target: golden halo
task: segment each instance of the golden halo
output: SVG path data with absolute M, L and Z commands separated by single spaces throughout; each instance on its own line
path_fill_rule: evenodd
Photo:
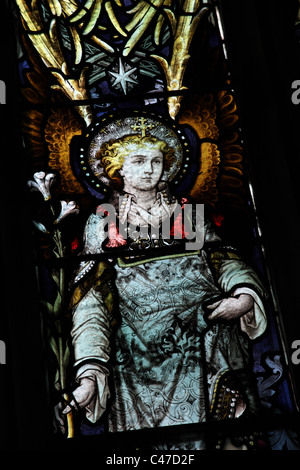
M 168 146 L 174 149 L 174 157 L 169 169 L 163 172 L 162 180 L 170 182 L 174 179 L 180 170 L 184 158 L 183 143 L 185 140 L 183 133 L 174 126 L 171 127 L 156 115 L 140 114 L 121 117 L 116 117 L 110 116 L 102 119 L 102 121 L 92 125 L 86 137 L 90 137 L 89 143 L 86 156 L 88 165 L 93 175 L 105 186 L 110 186 L 111 182 L 104 172 L 96 155 L 98 151 L 104 143 L 129 135 L 150 135 L 162 141 L 166 142 Z

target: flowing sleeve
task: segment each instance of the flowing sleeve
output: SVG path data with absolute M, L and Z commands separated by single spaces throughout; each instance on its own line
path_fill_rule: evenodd
M 86 409 L 86 417 L 93 423 L 97 421 L 106 409 L 106 402 L 110 395 L 108 380 L 109 370 L 107 365 L 110 358 L 110 341 L 113 325 L 113 316 L 105 304 L 102 293 L 93 287 L 75 307 L 73 311 L 73 324 L 71 333 L 74 350 L 75 362 L 74 366 L 77 368 L 76 376 L 76 380 L 79 384 L 82 378 L 88 378 L 94 381 L 97 387 L 97 394 Z
M 71 335 L 74 353 L 76 373 L 76 380 L 79 384 L 82 378 L 89 378 L 95 382 L 98 392 L 86 409 L 86 417 L 93 423 L 99 419 L 105 410 L 106 402 L 110 395 L 108 384 L 110 352 L 111 352 L 110 339 L 116 321 L 112 281 L 113 269 L 109 262 L 91 260 L 87 262 L 81 262 L 72 282 L 70 308 L 72 316 L 72 324 Z M 92 215 L 87 222 L 84 233 L 85 244 L 83 254 L 101 252 L 101 244 L 105 236 L 103 220 L 99 217 Z
M 102 297 L 101 292 L 97 292 L 95 288 L 92 288 L 77 305 L 73 310 L 71 335 L 73 344 L 75 360 L 75 367 L 84 362 L 91 361 L 99 361 L 103 363 L 108 363 L 110 356 L 110 339 L 112 328 L 112 317 L 105 305 Z
M 241 317 L 240 322 L 241 329 L 248 335 L 250 339 L 255 339 L 261 335 L 262 335 L 266 328 L 267 324 L 264 302 L 267 297 L 266 292 L 256 272 L 242 261 L 238 260 L 223 260 L 220 265 L 218 282 L 223 290 L 231 296 L 236 297 L 242 294 L 249 294 L 253 297 L 254 303 L 253 309 Z
M 264 304 L 267 298 L 267 292 L 255 270 L 244 262 L 234 247 L 230 246 L 224 245 L 221 238 L 217 235 L 211 223 L 207 222 L 205 229 L 205 242 L 212 247 L 208 250 L 211 263 L 214 269 L 217 281 L 223 291 L 228 295 L 236 297 L 242 294 L 247 294 L 251 295 L 254 301 L 253 309 L 249 312 L 241 317 L 240 322 L 241 329 L 248 335 L 250 339 L 255 339 L 264 333 L 267 325 L 267 321 Z

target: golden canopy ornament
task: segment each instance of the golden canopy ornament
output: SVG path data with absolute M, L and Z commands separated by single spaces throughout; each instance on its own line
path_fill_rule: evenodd
M 174 120 L 180 109 L 180 104 L 183 90 L 187 89 L 183 83 L 186 66 L 190 57 L 189 50 L 191 42 L 200 20 L 209 9 L 208 1 L 200 0 L 181 0 L 175 3 L 177 7 L 176 15 L 172 9 L 176 0 L 138 0 L 134 8 L 126 12 L 131 18 L 124 27 L 120 25 L 114 9 L 119 8 L 125 9 L 120 0 L 86 0 L 84 4 L 76 0 L 47 0 L 50 12 L 52 16 L 49 26 L 45 25 L 38 0 L 31 0 L 30 7 L 26 0 L 15 0 L 20 12 L 22 23 L 25 31 L 44 64 L 50 71 L 55 81 L 51 88 L 61 91 L 67 98 L 73 101 L 87 100 L 88 95 L 86 75 L 88 71 L 83 63 L 83 46 L 84 38 L 88 37 L 96 46 L 110 54 L 116 53 L 114 47 L 98 35 L 109 28 L 103 24 L 102 14 L 104 10 L 110 22 L 108 27 L 124 38 L 124 44 L 122 52 L 123 57 L 127 57 L 137 45 L 148 30 L 154 30 L 154 43 L 160 45 L 162 27 L 165 21 L 169 22 L 173 38 L 172 54 L 170 60 L 156 54 L 151 55 L 160 65 L 164 73 L 168 90 L 170 94 L 168 101 L 169 116 Z M 67 64 L 67 59 L 61 46 L 57 29 L 57 25 L 60 18 L 65 20 L 75 53 L 73 66 L 79 69 L 79 76 L 74 76 Z M 75 107 L 87 126 L 92 123 L 92 110 L 88 104 Z
M 24 111 L 22 127 L 28 143 L 27 155 L 33 159 L 36 168 L 47 168 L 60 174 L 60 190 L 70 195 L 85 194 L 85 188 L 74 173 L 70 156 L 70 145 L 73 137 L 82 135 L 95 121 L 88 97 L 87 68 L 84 60 L 85 40 L 100 48 L 103 54 L 117 54 L 113 47 L 100 36 L 105 27 L 124 39 L 123 50 L 118 52 L 124 57 L 128 56 L 151 28 L 155 44 L 163 44 L 162 33 L 163 25 L 167 20 L 172 27 L 172 53 L 169 61 L 157 55 L 152 55 L 164 68 L 169 89 L 173 88 L 173 96 L 169 96 L 169 114 L 177 118 L 179 125 L 187 125 L 194 129 L 202 143 L 199 154 L 199 163 L 195 183 L 190 190 L 190 196 L 200 202 L 215 206 L 223 196 L 230 206 L 245 206 L 243 159 L 243 148 L 239 142 L 239 134 L 234 130 L 238 117 L 234 98 L 229 90 L 224 89 L 217 94 L 206 93 L 202 96 L 189 96 L 182 103 L 179 89 L 183 89 L 184 69 L 189 59 L 188 50 L 197 26 L 206 11 L 210 9 L 209 0 L 150 0 L 136 0 L 134 9 L 126 12 L 132 17 L 125 26 L 121 27 L 113 10 L 122 8 L 121 0 L 88 0 L 84 2 L 64 0 L 16 0 L 23 26 L 22 45 L 31 67 L 25 73 L 26 80 L 22 92 L 29 105 Z M 60 40 L 60 21 L 68 28 L 73 50 L 73 64 L 69 56 L 67 66 L 64 47 Z M 52 93 L 51 87 L 61 91 L 75 106 L 63 106 L 62 95 Z M 43 109 L 45 101 L 59 104 L 50 108 L 46 121 Z M 100 24 L 102 9 L 111 23 L 106 26 Z M 49 70 L 49 75 L 45 74 L 45 67 Z M 77 70 L 76 77 L 72 71 Z M 217 110 L 220 115 L 217 119 Z

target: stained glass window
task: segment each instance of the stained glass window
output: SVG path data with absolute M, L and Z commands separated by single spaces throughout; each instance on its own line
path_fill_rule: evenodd
M 276 449 L 283 445 L 297 449 L 298 436 L 285 427 L 272 427 L 273 418 L 296 410 L 292 383 L 289 376 L 281 328 L 248 166 L 238 105 L 232 80 L 222 13 L 222 2 L 212 0 L 92 1 L 43 0 L 39 1 L 15 0 L 11 5 L 17 43 L 18 69 L 21 94 L 23 149 L 30 203 L 43 338 L 47 363 L 49 402 L 54 423 L 49 432 L 59 439 L 75 439 L 81 442 L 102 440 L 115 449 Z

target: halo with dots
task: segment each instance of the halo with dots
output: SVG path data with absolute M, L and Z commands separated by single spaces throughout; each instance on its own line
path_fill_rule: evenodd
M 82 146 L 80 150 L 80 167 L 85 181 L 92 190 L 102 194 L 107 192 L 111 185 L 111 181 L 105 174 L 96 155 L 99 150 L 104 143 L 130 135 L 138 134 L 143 136 L 150 135 L 166 143 L 170 148 L 174 149 L 174 155 L 172 164 L 168 171 L 165 170 L 162 176 L 162 180 L 169 182 L 176 180 L 176 176 L 180 173 L 183 163 L 187 166 L 190 151 L 188 141 L 183 131 L 178 128 L 174 123 L 165 121 L 164 118 L 153 113 L 143 113 L 137 112 L 133 114 L 125 116 L 116 116 L 112 115 L 106 116 L 89 127 L 83 137 Z

